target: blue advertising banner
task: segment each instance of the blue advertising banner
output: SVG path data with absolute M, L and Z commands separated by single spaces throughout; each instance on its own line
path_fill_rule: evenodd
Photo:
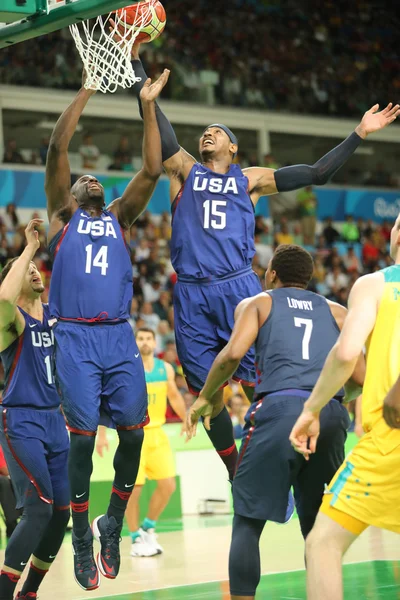
M 346 214 L 351 214 L 356 218 L 371 219 L 375 221 L 395 220 L 400 211 L 400 191 L 377 191 L 366 188 L 362 189 L 329 188 L 321 187 L 314 189 L 318 202 L 318 219 L 324 219 L 329 216 L 336 221 L 343 221 Z M 46 207 L 46 199 L 44 191 L 44 170 L 22 170 L 0 169 L 0 206 L 5 206 L 9 203 L 13 203 L 19 208 L 42 209 Z M 161 178 L 147 209 L 156 215 L 170 210 L 169 193 L 169 181 L 165 178 Z M 105 188 L 106 204 L 110 203 L 122 194 L 130 180 L 127 176 L 100 175 L 99 179 Z M 267 198 L 263 196 L 256 207 L 256 214 L 268 217 L 270 213 Z

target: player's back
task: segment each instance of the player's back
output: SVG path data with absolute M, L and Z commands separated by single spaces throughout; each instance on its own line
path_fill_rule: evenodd
M 22 334 L 6 349 L 0 353 L 5 372 L 5 384 L 2 401 L 3 407 L 8 407 L 48 409 L 54 408 L 60 405 L 60 399 L 57 392 L 54 380 L 53 355 L 54 349 L 54 336 L 49 324 L 50 312 L 48 305 L 43 305 L 43 321 L 41 322 L 31 316 L 19 307 L 19 309 L 25 320 L 25 328 Z
M 384 399 L 397 380 L 400 372 L 400 348 L 399 344 L 400 332 L 400 265 L 394 265 L 381 271 L 384 278 L 384 287 L 374 328 L 367 343 L 367 360 L 366 377 L 363 389 L 362 404 L 362 412 L 363 428 L 367 432 L 373 428 L 377 435 L 377 442 L 384 452 L 400 444 L 400 431 L 389 428 L 382 419 L 382 411 Z M 378 430 L 375 426 L 379 422 Z
M 248 192 L 248 180 L 238 165 L 232 164 L 227 174 L 216 173 L 197 162 L 193 167 L 181 190 L 172 205 L 171 261 L 178 276 L 194 279 L 200 279 L 212 277 L 218 278 L 250 267 L 255 253 L 254 240 L 254 207 Z
M 312 390 L 318 379 L 328 354 L 338 339 L 339 329 L 325 298 L 312 292 L 298 288 L 286 287 L 267 292 L 272 298 L 271 311 L 266 321 L 260 329 L 256 343 L 256 361 L 257 375 L 256 394 L 261 395 L 288 389 Z M 343 389 L 336 396 L 343 397 Z
M 117 219 L 112 213 L 105 211 L 98 217 L 92 217 L 84 210 L 78 209 L 64 228 L 51 242 L 50 247 L 54 260 L 49 299 L 51 314 L 56 318 L 86 321 L 99 319 L 109 321 L 128 318 L 133 291 L 132 278 L 132 267 L 129 252 L 120 226 Z
M 166 420 L 167 398 L 167 391 L 168 377 L 164 361 L 154 357 L 154 369 L 150 372 L 145 371 L 146 384 L 148 396 L 148 410 L 150 422 L 144 429 L 150 429 L 162 426 Z

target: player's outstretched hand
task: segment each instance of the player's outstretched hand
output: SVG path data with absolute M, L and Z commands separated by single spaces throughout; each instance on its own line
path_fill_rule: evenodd
M 400 396 L 396 392 L 395 388 L 392 388 L 387 395 L 384 402 L 383 413 L 384 418 L 388 426 L 395 429 L 400 429 Z
M 393 103 L 389 103 L 386 108 L 379 112 L 379 104 L 374 105 L 371 109 L 366 112 L 363 117 L 360 124 L 356 129 L 356 132 L 363 138 L 372 133 L 381 130 L 393 122 L 396 118 L 400 116 L 400 104 L 393 105 Z
M 168 80 L 170 73 L 169 69 L 164 69 L 164 70 L 160 77 L 153 83 L 152 83 L 150 78 L 146 80 L 146 81 L 140 93 L 140 98 L 142 102 L 152 102 L 157 99 Z
M 37 250 L 40 246 L 39 233 L 36 228 L 39 227 L 44 223 L 43 219 L 32 219 L 28 224 L 25 230 L 25 234 L 26 240 L 28 245 L 33 245 Z
M 199 396 L 187 413 L 186 426 L 186 432 L 187 440 L 189 440 L 196 435 L 197 429 L 197 425 L 200 418 L 203 417 L 204 421 L 204 425 L 207 430 L 210 430 L 211 426 L 210 423 L 210 419 L 213 411 L 213 407 L 203 396 Z
M 299 417 L 292 430 L 289 439 L 295 451 L 302 454 L 306 460 L 309 460 L 311 454 L 315 453 L 317 441 L 320 431 L 319 415 L 311 412 L 305 409 Z

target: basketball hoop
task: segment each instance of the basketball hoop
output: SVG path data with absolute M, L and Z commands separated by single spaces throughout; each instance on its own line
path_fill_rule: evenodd
M 109 92 L 113 93 L 120 87 L 125 89 L 133 86 L 140 78 L 136 78 L 131 62 L 131 53 L 133 45 L 140 32 L 140 28 L 144 26 L 150 14 L 151 1 L 148 10 L 138 12 L 134 23 L 127 27 L 125 16 L 125 10 L 110 13 L 106 16 L 98 16 L 97 18 L 70 25 L 70 30 L 83 63 L 86 73 L 85 88 L 98 90 L 104 93 Z

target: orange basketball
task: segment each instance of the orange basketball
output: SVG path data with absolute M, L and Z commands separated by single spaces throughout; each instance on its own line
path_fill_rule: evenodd
M 151 1 L 140 2 L 134 5 L 115 11 L 122 21 L 118 26 L 120 30 L 125 29 L 124 33 L 131 28 L 133 32 L 139 31 L 136 41 L 143 43 L 151 42 L 159 36 L 165 28 L 166 22 L 166 13 L 162 4 L 157 0 L 149 0 Z

